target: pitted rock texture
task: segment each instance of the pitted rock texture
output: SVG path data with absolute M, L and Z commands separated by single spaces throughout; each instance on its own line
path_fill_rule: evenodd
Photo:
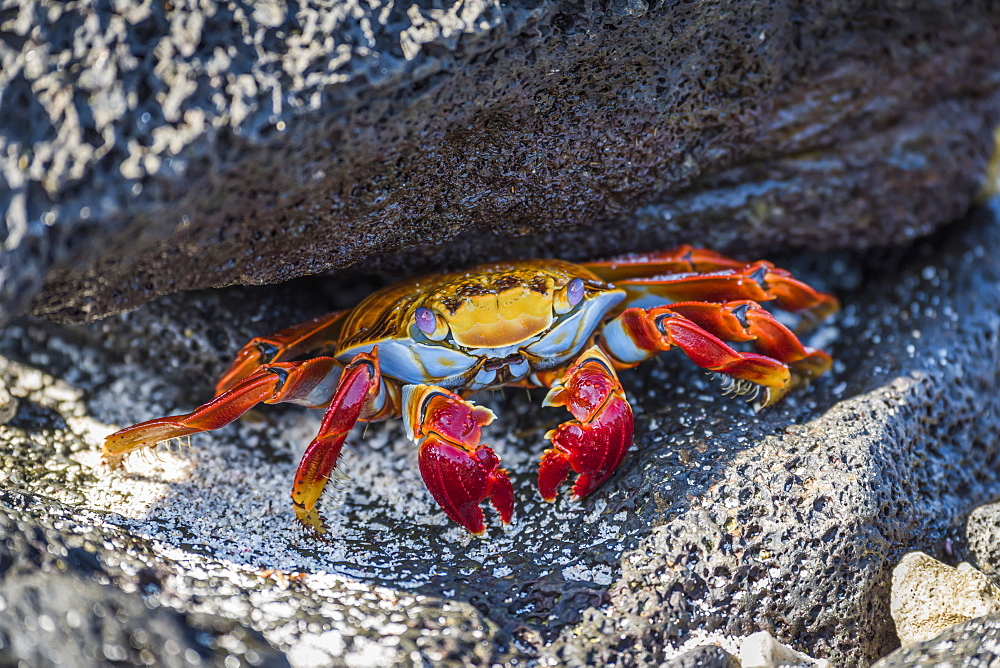
M 980 569 L 990 574 L 996 575 L 1000 574 L 1000 503 L 990 503 L 975 509 L 969 516 L 966 526 L 966 537 L 970 551 Z
M 681 654 L 680 645 L 708 633 L 737 637 L 764 630 L 795 651 L 842 666 L 866 666 L 898 645 L 889 612 L 889 574 L 903 554 L 917 548 L 944 560 L 944 546 L 958 541 L 970 510 L 1000 495 L 1000 443 L 997 438 L 1000 294 L 1000 226 L 992 209 L 907 250 L 856 256 L 848 254 L 774 259 L 843 299 L 844 310 L 811 339 L 837 359 L 832 373 L 759 415 L 738 399 L 719 397 L 719 386 L 677 354 L 621 375 L 637 417 L 635 447 L 613 478 L 585 503 L 539 501 L 533 479 L 545 432 L 567 417 L 518 392 L 476 398 L 500 416 L 484 435 L 511 473 L 517 500 L 516 523 L 501 530 L 493 517 L 486 540 L 474 540 L 445 519 L 419 480 L 415 453 L 397 420 L 354 434 L 345 469 L 354 479 L 323 503 L 335 540 L 323 544 L 296 532 L 287 492 L 299 453 L 318 428 L 319 414 L 292 407 L 263 407 L 257 415 L 193 440 L 193 448 L 130 460 L 128 472 L 112 473 L 99 465 L 100 440 L 120 425 L 187 410 L 208 397 L 214 377 L 197 371 L 216 369 L 235 351 L 214 348 L 269 331 L 277 310 L 302 308 L 283 287 L 176 296 L 145 309 L 80 329 L 23 321 L 0 337 L 0 377 L 19 401 L 15 416 L 0 429 L 0 487 L 30 500 L 70 534 L 89 528 L 113 536 L 112 549 L 94 549 L 101 564 L 122 552 L 158 569 L 163 594 L 143 594 L 179 610 L 211 613 L 254 629 L 298 666 L 369 662 L 555 663 L 561 665 L 661 665 Z M 116 358 L 125 343 L 138 351 L 132 365 Z M 346 298 L 327 285 L 296 288 Z
M 970 620 L 953 627 L 934 638 L 896 651 L 875 663 L 871 668 L 991 668 L 1000 664 L 1000 615 L 991 615 Z
M 0 16 L 0 205 L 7 228 L 0 257 L 0 321 L 25 310 L 59 321 L 90 320 L 129 309 L 163 293 L 210 286 L 269 283 L 353 265 L 415 271 L 502 257 L 551 254 L 571 259 L 692 241 L 724 250 L 854 247 L 908 241 L 963 213 L 980 184 L 999 112 L 1000 30 L 991 2 L 897 3 L 697 2 L 560 0 L 291 3 L 275 0 L 252 3 L 7 0 Z
M 891 612 L 902 646 L 932 639 L 948 628 L 973 618 L 1000 613 L 1000 588 L 990 578 L 967 562 L 962 562 L 955 569 L 921 552 L 906 554 L 893 571 L 892 584 Z
M 170 592 L 163 591 L 164 566 L 146 542 L 114 530 L 77 525 L 55 506 L 14 493 L 0 493 L 0 654 L 2 665 L 159 665 L 177 667 L 202 664 L 210 665 L 289 666 L 287 659 L 256 632 L 226 618 L 173 607 Z
M 399 597 L 384 589 L 345 586 L 322 590 L 327 605 L 336 602 L 332 613 L 308 598 L 316 594 L 305 579 L 254 569 L 227 570 L 217 564 L 203 571 L 204 563 L 176 562 L 162 544 L 136 536 L 96 514 L 17 492 L 1 491 L 0 496 L 0 595 L 5 606 L 0 611 L 0 665 L 65 665 L 276 666 L 329 665 L 331 647 L 374 665 L 382 665 L 377 644 L 394 632 L 394 649 L 411 662 L 442 662 L 446 665 L 487 665 L 495 650 L 481 638 L 492 638 L 491 626 L 468 604 L 425 602 L 414 596 Z M 242 615 L 247 625 L 268 627 L 277 623 L 305 631 L 318 648 L 303 643 L 290 657 L 274 648 L 260 633 L 233 619 Z
M 997 436 L 1000 311 L 1000 260 L 990 250 L 1000 244 L 1000 225 L 981 212 L 970 226 L 954 228 L 952 239 L 921 243 L 906 256 L 887 254 L 871 264 L 858 294 L 846 297 L 839 338 L 830 349 L 836 360 L 832 388 L 823 384 L 798 408 L 783 406 L 751 426 L 721 415 L 692 429 L 670 400 L 638 430 L 642 454 L 624 471 L 629 498 L 652 528 L 622 559 L 622 573 L 611 588 L 609 606 L 585 612 L 582 621 L 566 628 L 542 655 L 576 667 L 615 660 L 624 665 L 652 665 L 662 660 L 661 648 L 694 627 L 736 635 L 764 629 L 789 646 L 838 665 L 867 665 L 898 645 L 889 613 L 890 572 L 904 553 L 917 547 L 938 557 L 947 540 L 957 540 L 969 511 L 1000 493 L 1000 440 Z M 687 440 L 689 467 L 659 468 L 653 461 L 686 446 L 677 436 L 694 432 Z

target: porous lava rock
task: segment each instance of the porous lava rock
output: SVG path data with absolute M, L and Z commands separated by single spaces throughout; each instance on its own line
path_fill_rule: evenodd
M 0 636 L 0 665 L 158 665 L 177 667 L 204 664 L 210 665 L 289 666 L 287 659 L 256 632 L 226 617 L 171 608 L 169 592 L 162 592 L 163 567 L 147 542 L 107 527 L 79 525 L 55 504 L 43 504 L 28 496 L 6 491 L 0 493 Z
M 667 390 L 658 409 L 648 405 L 636 437 L 642 445 L 622 474 L 622 504 L 651 528 L 625 553 L 607 606 L 585 611 L 581 621 L 566 628 L 541 654 L 576 667 L 614 660 L 621 665 L 652 665 L 662 660 L 662 648 L 694 627 L 737 635 L 765 629 L 789 646 L 838 665 L 867 665 L 899 645 L 889 613 L 891 571 L 905 552 L 918 548 L 943 560 L 945 546 L 960 539 L 968 512 L 1000 494 L 1000 442 L 998 438 L 1000 346 L 1000 258 L 991 251 L 1000 241 L 995 211 L 980 213 L 946 238 L 919 244 L 905 256 L 884 255 L 866 271 L 858 293 L 846 297 L 837 341 L 829 348 L 837 361 L 830 383 L 818 384 L 807 398 L 750 421 L 707 413 L 705 422 L 692 426 L 687 410 L 679 413 Z
M 859 247 L 910 240 L 963 213 L 980 185 L 999 108 L 1000 30 L 991 1 L 969 2 L 682 2 L 635 0 L 501 0 L 292 2 L 269 0 L 251 3 L 22 0 L 0 11 L 0 209 L 7 227 L 0 250 L 0 321 L 24 310 L 62 322 L 91 320 L 126 310 L 164 293 L 212 286 L 271 283 L 354 265 L 416 271 L 505 256 L 554 254 L 571 259 L 690 241 L 724 250 Z

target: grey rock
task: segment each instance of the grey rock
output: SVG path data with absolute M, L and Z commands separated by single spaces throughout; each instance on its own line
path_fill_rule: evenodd
M 401 601 L 390 592 L 346 586 L 339 591 L 323 591 L 329 614 L 310 587 L 266 571 L 250 575 L 228 571 L 233 580 L 218 577 L 218 572 L 192 571 L 190 562 L 178 563 L 151 542 L 97 515 L 18 492 L 2 491 L 0 499 L 0 661 L 44 665 L 111 662 L 168 665 L 230 665 L 229 655 L 243 665 L 286 666 L 289 660 L 250 626 L 263 626 L 265 633 L 280 624 L 300 635 L 318 638 L 318 650 L 300 649 L 297 665 L 329 664 L 332 657 L 317 661 L 316 652 L 330 652 L 332 634 L 347 654 L 372 660 L 372 647 L 385 640 L 382 629 L 392 629 L 399 641 L 391 649 L 409 662 L 454 665 L 487 665 L 496 652 L 495 626 L 483 620 L 470 604 L 440 603 L 410 596 Z M 244 610 L 247 626 L 232 618 L 237 610 Z M 205 611 L 217 608 L 220 615 Z
M 320 5 L 279 0 L 250 3 L 25 0 L 5 3 L 0 20 L 0 206 L 7 227 L 0 253 L 0 322 L 24 310 L 63 322 L 89 320 L 130 309 L 167 292 L 224 285 L 269 283 L 350 266 L 412 272 L 504 256 L 550 254 L 573 258 L 694 241 L 723 250 L 859 247 L 908 241 L 963 213 L 982 184 L 992 131 L 1000 117 L 998 30 L 991 2 L 867 3 L 724 2 L 705 5 L 687 3 L 461 0 L 437 3 L 342 0 Z
M 142 594 L 155 604 L 209 612 L 257 631 L 299 666 L 363 661 L 491 664 L 529 661 L 570 665 L 660 665 L 671 647 L 697 631 L 741 636 L 764 629 L 796 650 L 846 666 L 867 665 L 896 647 L 887 594 L 891 569 L 905 552 L 919 548 L 941 559 L 971 510 L 1000 494 L 1000 445 L 996 438 L 1000 272 L 1000 226 L 995 205 L 936 237 L 907 249 L 860 256 L 837 254 L 778 260 L 821 287 L 835 289 L 845 302 L 842 313 L 812 336 L 837 359 L 833 373 L 760 415 L 738 400 L 718 397 L 718 387 L 678 354 L 622 375 L 637 416 L 636 446 L 618 473 L 584 504 L 539 502 L 532 480 L 544 433 L 565 418 L 519 393 L 481 398 L 501 416 L 488 435 L 511 472 L 518 501 L 516 523 L 479 542 L 448 525 L 419 481 L 412 447 L 395 421 L 356 435 L 347 471 L 355 478 L 325 506 L 334 539 L 324 544 L 295 532 L 287 494 L 298 451 L 318 428 L 316 412 L 276 406 L 195 441 L 193 448 L 113 474 L 98 465 L 100 439 L 116 426 L 188 409 L 206 398 L 224 354 L 208 333 L 229 327 L 219 345 L 273 329 L 271 318 L 315 315 L 282 288 L 181 295 L 148 309 L 80 329 L 27 321 L 8 328 L 0 341 L 0 373 L 19 402 L 18 414 L 0 430 L 0 487 L 33 500 L 32 523 L 48 522 L 70 535 L 88 529 L 112 537 L 93 541 L 101 564 L 121 555 L 159 573 L 160 590 Z M 300 284 L 298 291 L 337 295 L 325 284 Z M 117 359 L 127 342 L 140 352 L 134 364 Z
M 871 668 L 995 668 L 1000 665 L 1000 615 L 990 615 L 966 621 L 953 627 L 934 638 L 914 645 L 899 649 L 875 663 Z
M 0 495 L 0 660 L 5 665 L 97 665 L 101 664 L 182 666 L 197 665 L 244 665 L 289 666 L 287 659 L 256 632 L 221 616 L 174 610 L 153 595 L 161 587 L 162 568 L 133 557 L 137 549 L 152 563 L 150 548 L 130 536 L 86 527 L 75 527 L 31 517 L 31 511 L 23 512 L 25 505 L 38 504 L 32 498 L 5 492 Z
M 740 663 L 738 659 L 718 646 L 712 645 L 702 645 L 686 652 L 662 664 L 662 668 L 740 668 Z
M 833 377 L 799 400 L 747 421 L 693 402 L 687 394 L 673 395 L 672 386 L 657 390 L 659 407 L 647 406 L 637 437 L 642 455 L 630 460 L 616 487 L 616 501 L 651 528 L 621 557 L 622 569 L 605 607 L 586 611 L 581 622 L 569 625 L 541 654 L 575 667 L 615 660 L 626 666 L 658 663 L 660 647 L 697 627 L 739 636 L 762 628 L 796 649 L 841 665 L 866 665 L 898 646 L 889 611 L 890 572 L 903 553 L 918 547 L 941 558 L 945 543 L 957 539 L 965 515 L 1000 492 L 1000 443 L 997 438 L 1000 307 L 1000 262 L 991 251 L 1000 241 L 995 209 L 953 229 L 951 237 L 918 244 L 908 255 L 886 255 L 871 264 L 858 294 L 845 296 L 839 337 L 830 349 L 837 361 Z M 637 388 L 631 380 L 632 396 L 642 396 L 655 375 Z M 609 644 L 590 642 L 594 637 L 613 638 Z

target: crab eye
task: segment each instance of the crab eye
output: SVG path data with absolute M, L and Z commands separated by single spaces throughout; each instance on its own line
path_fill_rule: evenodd
M 557 314 L 562 314 L 567 312 L 580 303 L 584 295 L 584 281 L 580 278 L 575 278 L 570 281 L 554 295 L 554 308 Z
M 447 324 L 430 309 L 425 307 L 418 307 L 415 312 L 414 316 L 416 327 L 429 338 L 433 340 L 440 340 L 444 338 L 448 331 Z
M 567 286 L 567 298 L 571 306 L 575 306 L 582 300 L 584 293 L 584 284 L 582 279 L 578 278 L 574 278 Z
M 415 320 L 418 328 L 426 334 L 432 334 L 436 328 L 436 319 L 433 313 L 430 309 L 423 307 L 416 308 L 415 316 Z

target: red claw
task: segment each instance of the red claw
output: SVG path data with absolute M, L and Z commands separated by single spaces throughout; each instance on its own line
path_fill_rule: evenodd
M 632 442 L 634 429 L 633 414 L 611 364 L 603 353 L 596 347 L 585 352 L 569 370 L 562 381 L 553 386 L 545 401 L 545 405 L 566 407 L 576 419 L 565 423 L 545 434 L 554 446 L 543 453 L 539 469 L 538 485 L 541 496 L 548 501 L 554 501 L 559 486 L 563 483 L 571 470 L 580 474 L 573 487 L 572 493 L 578 499 L 588 495 L 608 479 L 622 461 Z
M 481 501 L 489 499 L 505 524 L 510 523 L 513 513 L 513 489 L 505 469 L 499 467 L 500 460 L 492 449 L 484 445 L 472 452 L 439 439 L 436 435 L 430 435 L 421 445 L 419 451 L 419 463 L 422 477 L 435 500 L 451 519 L 474 534 L 482 534 L 485 530 L 484 514 L 480 506 Z
M 510 523 L 513 513 L 513 489 L 505 469 L 501 468 L 499 458 L 490 447 L 480 444 L 481 428 L 495 418 L 487 408 L 479 407 L 444 389 L 429 385 L 415 385 L 404 388 L 404 419 L 411 438 L 421 443 L 419 450 L 419 464 L 422 477 L 434 499 L 452 520 L 474 534 L 482 534 L 485 530 L 484 514 L 479 504 L 489 499 L 504 524 Z

